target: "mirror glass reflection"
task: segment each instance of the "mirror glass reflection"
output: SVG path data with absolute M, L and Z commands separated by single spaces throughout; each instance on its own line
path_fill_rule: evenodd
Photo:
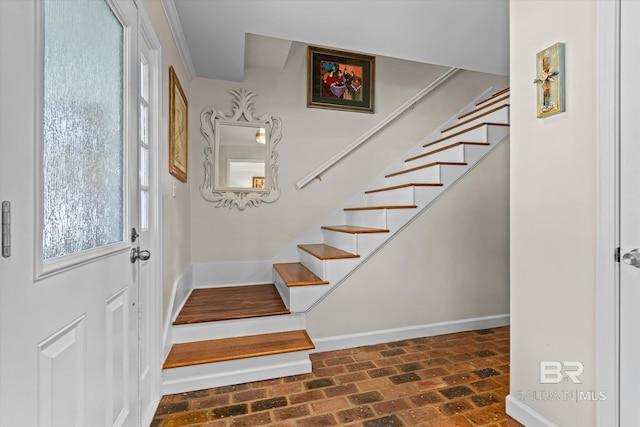
M 268 157 L 268 137 L 263 127 L 247 123 L 237 122 L 226 123 L 222 120 L 216 120 L 217 136 L 217 172 L 216 189 L 250 189 L 259 191 L 266 188 L 266 164 Z

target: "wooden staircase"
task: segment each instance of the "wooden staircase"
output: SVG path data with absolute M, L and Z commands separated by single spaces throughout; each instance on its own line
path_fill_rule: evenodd
M 310 372 L 309 354 L 315 347 L 306 330 L 306 313 L 357 268 L 440 197 L 450 187 L 508 137 L 509 115 L 509 88 L 486 95 L 443 126 L 438 135 L 433 135 L 374 180 L 370 188 L 362 191 L 329 217 L 326 222 L 333 223 L 338 217 L 344 221 L 336 225 L 323 225 L 302 235 L 294 246 L 273 260 L 273 283 L 193 289 L 173 323 L 172 331 L 173 345 L 163 366 L 163 393 L 168 394 Z M 297 259 L 290 259 L 292 253 L 296 253 Z

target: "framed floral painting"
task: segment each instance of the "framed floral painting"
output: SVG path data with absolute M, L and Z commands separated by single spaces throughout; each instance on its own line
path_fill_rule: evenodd
M 170 173 L 183 182 L 187 182 L 188 169 L 188 134 L 187 130 L 188 124 L 188 104 L 187 99 L 173 67 L 171 65 L 170 70 L 170 100 L 169 123 L 169 141 L 170 143 L 169 156 L 170 163 L 169 168 Z
M 537 117 L 542 118 L 565 111 L 564 66 L 564 43 L 557 43 L 536 54 L 537 77 L 534 81 L 537 87 Z
M 374 113 L 375 56 L 353 53 L 308 46 L 308 89 L 307 106 L 311 108 L 321 108 Z

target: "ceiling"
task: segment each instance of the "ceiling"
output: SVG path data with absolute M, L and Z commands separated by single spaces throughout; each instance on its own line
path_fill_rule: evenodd
M 236 0 L 162 0 L 191 78 L 198 77 L 237 81 L 243 81 L 245 57 L 253 61 L 253 65 L 275 67 L 284 65 L 292 41 L 334 48 L 504 75 L 509 73 L 509 0 Z

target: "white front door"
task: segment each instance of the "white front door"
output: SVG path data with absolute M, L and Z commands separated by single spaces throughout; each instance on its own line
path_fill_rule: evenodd
M 630 1 L 621 1 L 621 33 L 620 134 L 620 248 L 623 258 L 620 267 L 620 426 L 640 426 L 640 338 L 640 212 L 640 79 L 640 27 L 637 22 L 640 17 L 640 2 Z
M 133 0 L 1 0 L 0 9 L 0 201 L 10 202 L 10 247 L 5 247 L 0 262 L 0 426 L 135 426 L 139 423 L 138 364 L 138 264 L 130 261 L 132 227 L 138 227 L 138 90 L 137 13 Z

